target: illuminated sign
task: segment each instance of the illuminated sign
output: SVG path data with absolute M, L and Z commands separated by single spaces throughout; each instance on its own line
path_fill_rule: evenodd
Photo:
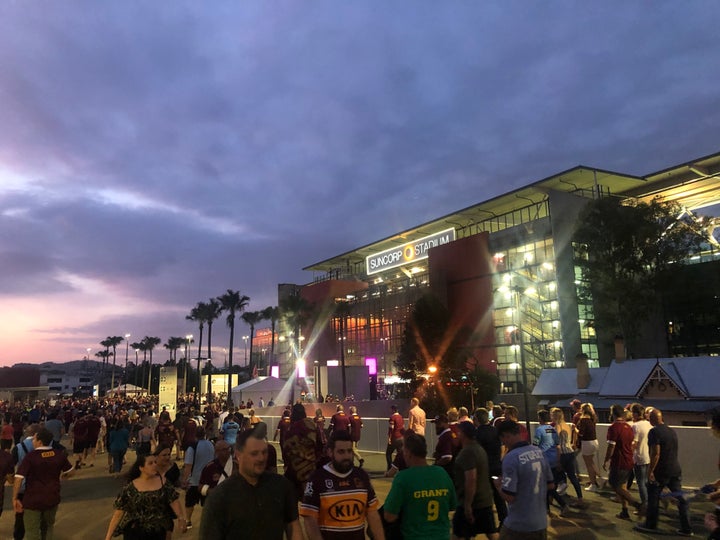
M 388 249 L 376 254 L 366 257 L 366 270 L 368 275 L 377 273 L 425 259 L 428 257 L 429 250 L 440 245 L 446 244 L 456 239 L 455 229 L 451 228 L 435 234 L 413 241 L 407 243 L 401 246 Z

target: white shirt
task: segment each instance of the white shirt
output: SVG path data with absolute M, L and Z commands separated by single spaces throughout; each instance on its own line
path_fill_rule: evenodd
M 635 447 L 633 455 L 634 463 L 636 465 L 645 465 L 650 463 L 650 459 L 648 443 L 648 434 L 652 427 L 649 421 L 643 419 L 633 423 L 632 427 L 634 435 L 634 440 Z

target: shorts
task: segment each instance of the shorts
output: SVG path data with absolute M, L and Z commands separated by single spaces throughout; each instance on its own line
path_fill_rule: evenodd
M 459 506 L 454 515 L 452 522 L 452 527 L 453 535 L 460 538 L 470 538 L 476 535 L 481 534 L 489 535 L 494 533 L 498 530 L 495 524 L 495 520 L 492 507 L 478 508 L 473 508 L 474 523 L 468 523 L 465 517 L 464 507 Z
M 581 443 L 581 454 L 584 456 L 591 456 L 596 454 L 599 448 L 599 444 L 597 440 L 587 441 L 583 440 Z
M 87 447 L 87 441 L 85 440 L 81 440 L 75 439 L 73 442 L 73 453 L 78 454 L 82 454 Z
M 186 492 L 185 499 L 185 508 L 191 508 L 200 503 L 201 496 L 200 491 L 198 486 L 189 486 Z
M 85 447 L 85 448 L 90 449 L 92 449 L 96 447 L 97 443 L 97 437 L 96 439 L 92 439 L 87 441 Z
M 630 476 L 631 470 L 625 470 L 621 469 L 611 468 L 608 477 L 608 481 L 611 487 L 615 489 L 621 486 L 625 486 Z

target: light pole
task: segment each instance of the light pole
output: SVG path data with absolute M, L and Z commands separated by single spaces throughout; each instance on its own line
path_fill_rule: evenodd
M 127 368 L 129 352 L 129 339 L 131 335 L 132 334 L 128 333 L 124 336 L 126 343 L 125 368 L 124 378 L 125 380 L 125 398 L 127 398 Z
M 522 319 L 520 309 L 520 297 L 522 289 L 516 286 L 511 289 L 515 295 L 515 307 L 517 315 L 517 325 L 518 337 L 517 339 L 520 352 L 520 364 L 522 377 L 523 391 L 523 396 L 525 419 L 526 427 L 529 434 L 530 432 L 529 407 L 528 389 L 527 386 L 527 373 L 524 349 L 523 344 Z
M 249 337 L 250 336 L 242 336 L 242 338 L 244 342 L 244 365 L 246 368 L 248 364 L 247 349 L 247 345 Z
M 138 378 L 139 372 L 138 365 L 139 357 L 138 359 L 139 348 L 133 347 L 134 348 L 135 356 L 135 381 L 136 391 L 137 393 L 138 382 L 139 382 Z

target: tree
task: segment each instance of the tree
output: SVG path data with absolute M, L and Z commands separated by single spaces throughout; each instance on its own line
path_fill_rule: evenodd
M 301 353 L 300 342 L 301 330 L 304 326 L 311 318 L 314 306 L 300 295 L 299 289 L 290 294 L 280 302 L 279 311 L 281 317 L 292 330 L 295 341 L 295 354 L 299 357 Z
M 250 361 L 249 370 L 252 374 L 254 365 L 253 356 L 253 344 L 255 329 L 255 325 L 263 319 L 262 312 L 258 311 L 252 312 L 246 312 L 242 314 L 242 318 L 245 323 L 250 327 Z
M 278 307 L 269 306 L 262 311 L 264 319 L 270 321 L 271 325 L 271 340 L 270 355 L 269 362 L 266 362 L 264 367 L 266 371 L 265 373 L 267 376 L 267 368 L 268 364 L 272 365 L 274 362 L 274 353 L 276 329 L 276 326 L 280 316 L 280 312 Z
M 108 362 L 110 354 L 109 350 L 112 346 L 112 343 L 109 337 L 99 343 L 105 348 L 106 354 L 103 359 L 102 367 L 101 372 L 101 384 L 104 384 L 105 379 L 106 363 Z
M 395 362 L 400 377 L 410 380 L 410 394 L 419 393 L 419 389 L 426 383 L 422 375 L 428 374 L 430 365 L 438 369 L 426 389 L 439 392 L 437 398 L 446 405 L 453 402 L 456 398 L 466 400 L 470 397 L 470 384 L 467 365 L 471 356 L 470 351 L 464 344 L 469 343 L 471 335 L 470 330 L 452 327 L 450 312 L 433 294 L 425 294 L 417 300 L 406 325 L 398 357 Z M 445 388 L 462 387 L 462 393 L 452 397 Z
M 580 214 L 573 240 L 576 244 L 576 254 L 585 286 L 578 291 L 580 300 L 593 306 L 593 325 L 608 334 L 622 336 L 628 344 L 633 344 L 640 334 L 642 325 L 648 321 L 649 315 L 657 311 L 661 283 L 673 265 L 681 263 L 699 249 L 706 236 L 702 228 L 695 220 L 678 218 L 683 212 L 678 204 L 654 200 L 649 203 L 628 204 L 616 198 L 608 197 L 591 201 Z
M 190 314 L 186 316 L 186 319 L 197 323 L 199 328 L 198 347 L 198 353 L 197 358 L 199 359 L 201 356 L 203 337 L 204 326 L 207 321 L 207 304 L 199 301 L 196 306 L 192 308 Z
M 218 319 L 222 312 L 222 307 L 219 301 L 212 297 L 205 305 L 206 307 L 205 316 L 208 327 L 207 356 L 208 360 L 212 358 L 211 348 L 212 332 L 212 328 L 214 321 Z
M 104 367 L 109 358 L 113 353 L 109 351 L 109 344 L 107 349 L 103 351 L 99 351 L 95 353 L 95 356 L 101 359 L 103 368 L 102 367 L 101 384 L 103 384 L 104 380 Z M 102 341 L 101 344 L 103 343 Z
M 229 401 L 231 401 L 232 374 L 233 358 L 235 319 L 237 313 L 242 313 L 250 300 L 249 296 L 241 295 L 240 291 L 236 291 L 228 289 L 225 294 L 217 298 L 222 307 L 222 310 L 228 312 L 226 320 L 227 325 L 230 329 L 229 348 L 228 360 L 229 364 L 229 376 L 227 392 Z
M 169 350 L 170 355 L 169 359 L 170 361 L 170 365 L 177 365 L 177 350 L 182 348 L 185 344 L 187 338 L 174 336 L 173 337 L 169 337 L 167 341 L 163 346 L 165 349 Z
M 110 336 L 104 341 L 109 343 L 113 350 L 112 357 L 113 355 L 113 365 L 112 370 L 111 383 L 110 388 L 114 389 L 115 376 L 116 356 L 116 347 L 124 341 L 124 337 L 120 336 Z
M 159 337 L 155 337 L 145 336 L 142 341 L 144 348 L 144 352 L 146 351 L 150 353 L 149 363 L 148 384 L 148 396 L 151 390 L 151 385 L 153 357 L 153 349 L 162 342 Z
M 142 351 L 144 356 L 143 366 L 145 364 L 146 350 L 144 343 L 142 341 L 138 342 L 135 342 L 129 345 L 136 351 Z M 134 383 L 137 388 L 139 381 L 138 376 L 140 371 L 137 363 L 135 367 L 135 372 Z

